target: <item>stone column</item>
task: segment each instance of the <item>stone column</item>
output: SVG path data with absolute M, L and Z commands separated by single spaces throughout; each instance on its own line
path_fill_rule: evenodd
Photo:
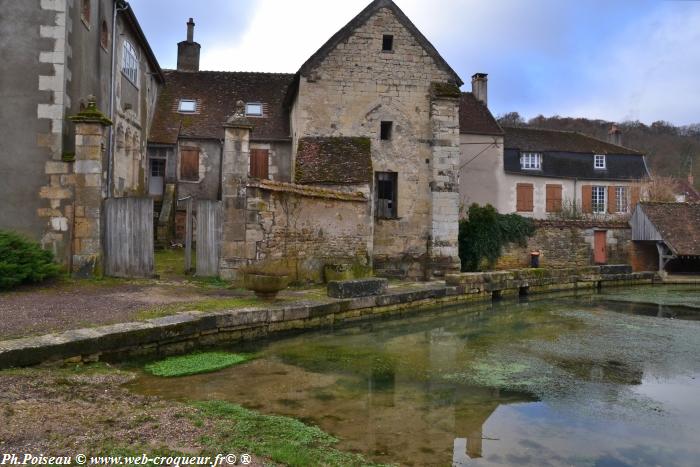
M 460 156 L 459 123 L 459 102 L 462 94 L 456 85 L 444 83 L 431 83 L 431 119 L 433 144 L 432 151 L 431 208 L 430 255 L 430 275 L 441 276 L 448 272 L 458 272 L 460 268 L 458 249 L 459 195 L 459 183 L 458 176 Z
M 102 247 L 101 230 L 102 184 L 102 161 L 106 141 L 105 128 L 113 123 L 96 108 L 95 97 L 89 96 L 86 110 L 68 118 L 75 123 L 75 160 L 73 167 L 75 178 L 72 252 L 71 271 L 75 277 L 90 277 L 101 274 Z
M 221 187 L 223 210 L 221 254 L 219 271 L 222 278 L 230 279 L 235 282 L 239 281 L 238 270 L 247 264 L 251 258 L 250 248 L 246 248 L 246 226 L 247 188 L 250 134 L 253 126 L 245 117 L 245 104 L 239 101 L 235 113 L 224 124 L 225 136 L 223 149 Z

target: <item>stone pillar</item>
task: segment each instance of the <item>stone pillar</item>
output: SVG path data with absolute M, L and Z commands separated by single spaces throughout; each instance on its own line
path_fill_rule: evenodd
M 75 178 L 73 220 L 73 230 L 71 272 L 76 277 L 90 277 L 101 274 L 102 247 L 101 230 L 102 184 L 102 163 L 106 140 L 105 128 L 113 123 L 96 108 L 95 97 L 89 96 L 86 110 L 68 118 L 75 123 L 75 160 L 73 167 Z
M 224 124 L 225 136 L 223 150 L 221 188 L 223 207 L 222 236 L 220 266 L 220 277 L 239 282 L 238 270 L 254 258 L 255 252 L 246 247 L 247 186 L 249 158 L 249 148 L 250 134 L 253 126 L 245 117 L 245 104 L 239 101 L 235 113 Z
M 458 249 L 459 195 L 459 183 L 458 176 L 460 156 L 459 123 L 459 102 L 462 94 L 456 85 L 444 83 L 431 83 L 431 120 L 433 144 L 432 149 L 431 215 L 429 275 L 441 276 L 449 272 L 458 272 L 460 268 Z

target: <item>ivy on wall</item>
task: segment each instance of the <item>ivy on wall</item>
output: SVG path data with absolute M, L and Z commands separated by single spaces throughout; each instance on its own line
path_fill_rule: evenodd
M 491 269 L 502 253 L 503 247 L 510 243 L 518 243 L 524 246 L 529 238 L 535 233 L 534 221 L 516 214 L 499 214 L 493 206 L 489 205 L 481 206 L 473 203 L 469 208 L 467 218 L 460 221 L 459 228 L 459 254 L 462 266 L 462 271 L 479 271 Z

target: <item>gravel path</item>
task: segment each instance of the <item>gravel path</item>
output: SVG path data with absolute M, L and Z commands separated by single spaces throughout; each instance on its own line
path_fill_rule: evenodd
M 90 326 L 111 324 L 136 320 L 139 312 L 165 305 L 191 302 L 208 299 L 240 296 L 240 293 L 232 290 L 197 287 L 189 284 L 168 283 L 124 284 L 68 283 L 38 288 L 27 288 L 17 291 L 0 294 L 0 340 Z

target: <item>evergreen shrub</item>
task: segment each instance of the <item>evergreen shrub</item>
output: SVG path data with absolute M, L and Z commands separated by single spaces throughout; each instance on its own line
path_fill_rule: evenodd
M 58 275 L 60 271 L 59 266 L 53 262 L 53 254 L 49 251 L 42 249 L 38 243 L 27 239 L 17 233 L 6 231 L 0 231 L 0 289 L 8 289 L 23 283 L 36 283 Z

